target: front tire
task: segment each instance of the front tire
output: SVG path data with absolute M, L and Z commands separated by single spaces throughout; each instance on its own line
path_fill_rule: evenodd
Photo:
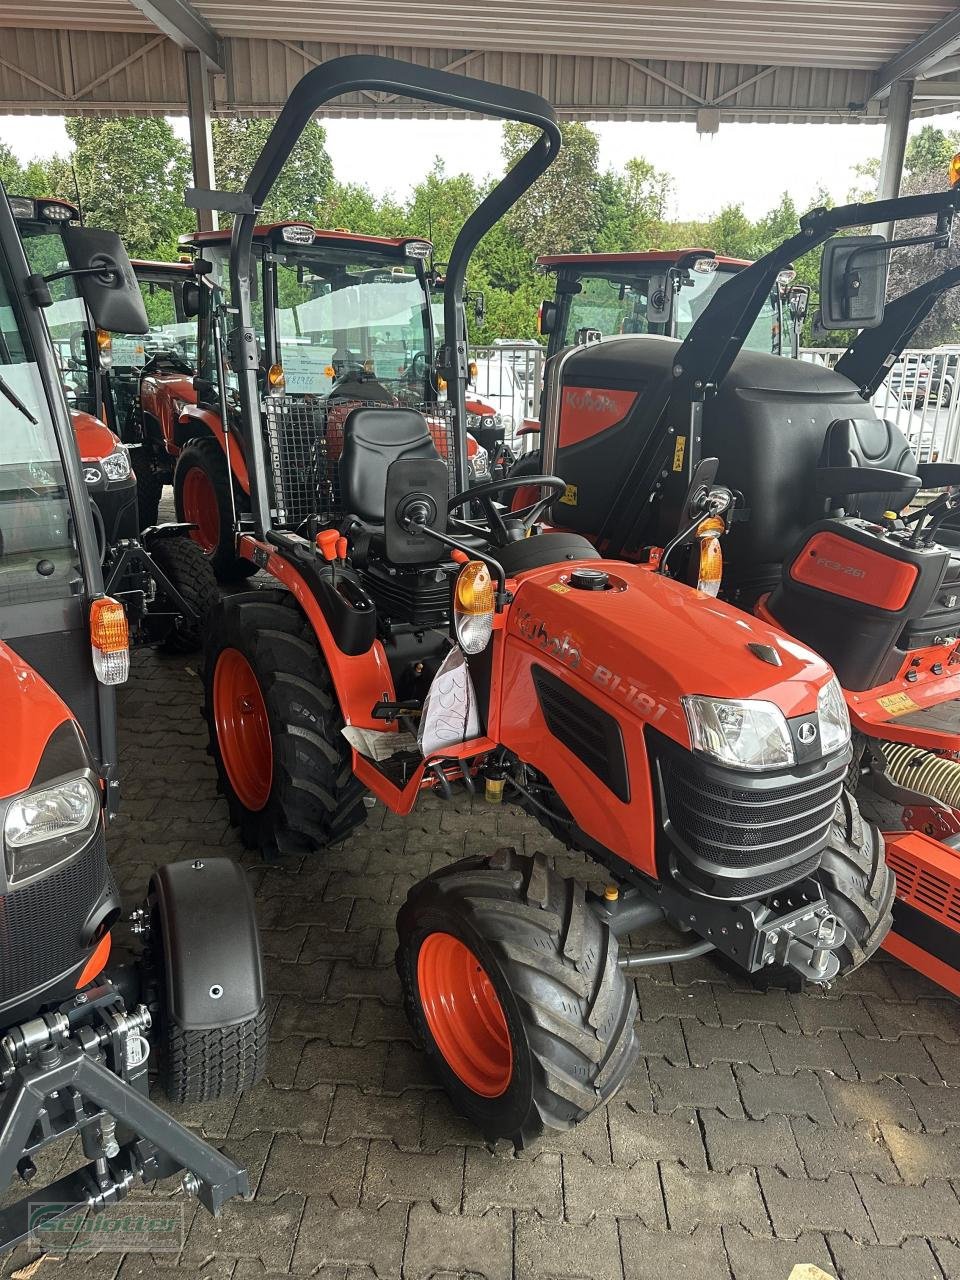
M 174 496 L 177 519 L 195 525 L 191 537 L 206 554 L 219 581 L 226 583 L 242 581 L 257 571 L 256 565 L 237 554 L 231 493 L 232 479 L 229 475 L 226 457 L 218 441 L 211 436 L 191 440 L 178 457 L 174 474 Z M 233 486 L 233 501 L 238 513 L 245 507 L 246 497 Z
M 195 618 L 181 617 L 158 647 L 163 653 L 184 654 L 200 650 L 206 621 L 220 600 L 220 592 L 210 563 L 200 547 L 190 539 L 182 537 L 157 539 L 150 545 L 150 555 L 194 612 Z
M 551 869 L 541 853 L 530 859 L 503 848 L 488 859 L 469 858 L 438 871 L 413 887 L 397 918 L 398 946 L 396 961 L 409 1018 L 456 1108 L 478 1126 L 488 1142 L 507 1137 L 519 1149 L 536 1140 L 546 1129 L 569 1130 L 611 1099 L 626 1079 L 639 1053 L 634 1030 L 638 1002 L 633 984 L 618 966 L 618 942 L 607 926 L 586 903 L 582 886 Z
M 880 947 L 892 925 L 892 914 L 896 885 L 894 873 L 886 863 L 883 837 L 877 827 L 863 818 L 853 795 L 845 788 L 837 804 L 828 841 L 816 876 L 828 907 L 847 930 L 847 940 L 836 952 L 840 962 L 838 982 L 865 963 Z M 806 983 L 796 971 L 784 966 L 772 966 L 752 975 L 755 985 L 762 987 L 785 987 L 790 990 L 819 989 L 817 984 Z
M 205 712 L 220 789 L 227 798 L 231 818 L 247 847 L 275 853 L 310 852 L 340 840 L 365 820 L 364 789 L 352 773 L 350 749 L 342 733 L 344 724 L 328 669 L 311 628 L 291 595 L 280 590 L 239 594 L 221 602 L 208 621 L 204 661 Z

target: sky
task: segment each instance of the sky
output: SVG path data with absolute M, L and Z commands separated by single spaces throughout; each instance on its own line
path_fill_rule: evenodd
M 756 218 L 776 206 L 783 191 L 789 191 L 801 211 L 811 205 L 816 190 L 823 185 L 835 198 L 845 198 L 854 179 L 853 166 L 881 153 L 883 125 L 782 125 L 722 124 L 717 135 L 698 136 L 693 124 L 641 122 L 594 124 L 600 140 L 600 166 L 620 168 L 631 157 L 639 154 L 674 177 L 672 217 L 689 220 L 711 217 L 724 204 L 742 203 L 748 216 Z M 325 121 L 329 150 L 338 180 L 364 182 L 378 194 L 389 192 L 402 199 L 430 166 L 435 154 L 445 158 L 448 173 L 469 172 L 478 178 L 502 172 L 499 123 L 479 121 L 414 121 L 357 119 Z M 0 140 L 11 146 L 20 161 L 69 149 L 61 117 L 0 117 Z M 927 122 L 949 130 L 958 126 L 957 116 L 947 115 L 913 122 L 915 131 Z M 187 137 L 185 119 L 170 120 L 179 135 Z

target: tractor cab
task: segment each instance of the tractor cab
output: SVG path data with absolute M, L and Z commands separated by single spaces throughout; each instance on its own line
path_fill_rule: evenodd
M 116 1204 L 141 1184 L 184 1171 L 186 1183 L 215 1214 L 230 1197 L 249 1194 L 247 1171 L 163 1112 L 149 1097 L 152 1071 L 171 1099 L 202 1101 L 235 1095 L 261 1078 L 265 1065 L 266 1021 L 262 963 L 251 897 L 242 872 L 225 858 L 181 862 L 156 871 L 128 930 L 121 919 L 121 899 L 107 860 L 107 834 L 119 800 L 115 694 L 129 670 L 129 628 L 123 605 L 105 593 L 100 537 L 62 379 L 70 348 L 56 284 L 68 278 L 98 323 L 135 325 L 139 298 L 123 246 L 115 235 L 74 226 L 64 240 L 65 255 L 27 261 L 5 193 L 0 185 L 0 716 L 5 740 L 0 759 L 0 1116 L 0 1253 L 28 1238 L 36 1228 L 38 1204 L 50 1219 Z M 209 983 L 228 972 L 235 987 L 228 1012 L 209 1000 Z M 71 1170 L 41 1189 L 37 1165 Z M 11 1194 L 17 1181 L 31 1186 L 21 1199 Z
M 539 332 L 548 338 L 548 358 L 569 346 L 584 345 L 618 334 L 651 334 L 684 338 L 719 288 L 750 262 L 721 255 L 707 249 L 691 249 L 549 255 L 539 257 L 537 265 L 544 274 L 555 277 L 554 299 L 542 301 L 538 319 Z M 745 342 L 747 349 L 773 354 L 795 355 L 793 336 L 800 334 L 796 320 L 801 293 L 790 290 L 794 275 L 787 269 L 779 275 Z
M 145 304 L 129 266 L 128 296 L 105 311 L 98 321 L 91 309 L 91 284 L 71 266 L 73 245 L 82 229 L 77 208 L 65 202 L 13 196 L 10 202 L 31 271 L 49 292 L 51 301 L 46 314 L 59 374 L 64 387 L 101 548 L 101 559 L 108 591 L 123 602 L 136 642 L 157 643 L 170 652 L 189 652 L 199 644 L 203 618 L 217 596 L 216 580 L 183 524 L 157 526 L 159 493 L 144 496 L 141 479 L 150 469 L 129 426 L 137 370 L 151 336 Z M 114 373 L 114 354 L 120 362 Z

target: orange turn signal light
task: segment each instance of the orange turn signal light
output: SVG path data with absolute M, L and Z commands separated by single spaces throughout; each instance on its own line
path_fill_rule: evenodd
M 269 369 L 267 375 L 267 381 L 270 391 L 276 393 L 282 393 L 285 389 L 285 375 L 282 365 L 278 364 L 274 364 Z
M 717 517 L 709 517 L 701 522 L 697 530 L 699 546 L 698 590 L 714 596 L 718 594 L 722 576 L 723 563 L 720 536 L 725 530 L 724 521 Z
M 951 158 L 948 170 L 948 180 L 951 187 L 960 184 L 960 151 Z
M 90 613 L 90 636 L 92 646 L 100 652 L 108 654 L 124 651 L 129 648 L 129 632 L 127 618 L 123 605 L 110 597 L 103 597 L 92 601 Z

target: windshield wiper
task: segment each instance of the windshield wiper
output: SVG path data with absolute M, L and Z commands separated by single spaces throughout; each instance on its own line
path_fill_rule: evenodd
M 33 425 L 39 425 L 38 420 L 30 411 L 14 390 L 5 380 L 0 374 L 0 391 L 13 406 L 18 409 L 25 418 Z

